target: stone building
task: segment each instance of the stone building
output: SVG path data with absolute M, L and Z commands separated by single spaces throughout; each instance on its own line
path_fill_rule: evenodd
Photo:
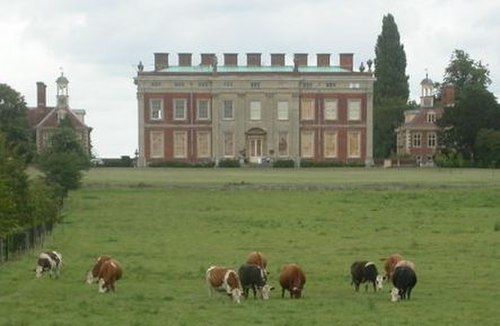
M 305 160 L 317 162 L 328 161 L 344 164 L 359 164 L 372 165 L 373 95 L 374 78 L 368 61 L 368 72 L 362 63 L 358 71 L 353 70 L 353 54 L 345 53 L 339 54 L 339 65 L 332 65 L 329 53 L 316 54 L 316 65 L 309 65 L 307 53 L 294 54 L 292 64 L 287 64 L 287 56 L 282 53 L 270 54 L 270 64 L 263 64 L 261 53 L 246 53 L 246 65 L 239 65 L 238 53 L 224 53 L 222 65 L 214 53 L 202 53 L 199 64 L 192 64 L 192 53 L 179 53 L 177 65 L 170 65 L 168 53 L 154 53 L 154 69 L 146 71 L 140 62 L 135 80 L 137 87 L 139 139 L 138 152 L 138 166 L 146 166 L 154 162 L 176 161 L 195 163 L 210 161 L 219 162 L 226 159 L 244 159 L 250 163 L 260 163 L 263 159 L 280 160 L 293 160 L 298 167 Z

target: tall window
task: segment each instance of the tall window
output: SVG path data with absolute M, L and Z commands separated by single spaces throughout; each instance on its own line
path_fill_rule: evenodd
M 427 115 L 427 122 L 432 123 L 434 123 L 436 120 L 436 116 L 435 112 L 428 112 Z
M 336 100 L 325 100 L 324 111 L 324 116 L 325 120 L 337 120 L 338 101 Z
M 302 131 L 301 134 L 301 156 L 305 158 L 310 158 L 314 157 L 314 132 L 312 131 Z
M 197 136 L 197 156 L 200 158 L 207 158 L 211 156 L 211 135 L 209 131 L 198 131 Z
M 349 100 L 348 103 L 348 120 L 350 121 L 361 120 L 361 100 L 356 100 Z
M 288 120 L 289 118 L 288 102 L 286 101 L 279 101 L 277 107 L 277 116 L 278 120 Z
M 314 120 L 314 100 L 312 99 L 302 99 L 301 104 L 301 119 L 304 120 Z
M 286 157 L 289 156 L 288 147 L 289 149 L 288 142 L 288 133 L 286 132 L 280 132 L 278 138 L 279 136 L 278 145 L 278 155 L 282 157 Z
M 162 120 L 163 118 L 163 100 L 161 99 L 151 99 L 150 102 L 150 119 L 153 120 Z
M 324 134 L 324 145 L 323 143 L 325 157 L 329 158 L 333 158 L 337 157 L 337 132 L 333 131 L 325 131 Z
M 163 131 L 151 131 L 150 134 L 150 157 L 153 158 L 163 158 L 164 156 L 164 135 Z
M 228 132 L 224 133 L 224 151 L 223 155 L 226 157 L 234 157 L 234 134 L 231 132 Z
M 174 158 L 186 158 L 187 156 L 187 132 L 185 131 L 175 131 L 173 134 L 173 143 L 174 147 L 173 150 L 173 154 Z
M 349 131 L 348 134 L 348 157 L 351 158 L 359 158 L 361 153 L 360 138 L 360 132 L 356 131 Z
M 174 100 L 174 120 L 185 120 L 186 118 L 187 105 L 187 101 L 184 99 L 178 99 Z
M 436 133 L 431 132 L 433 133 L 428 133 L 427 138 L 427 147 L 431 148 L 435 148 L 436 146 L 437 141 L 437 137 Z
M 230 120 L 234 119 L 234 114 L 233 101 L 231 100 L 225 100 L 223 103 L 223 113 L 222 115 L 224 120 Z
M 200 120 L 210 120 L 209 100 L 198 100 L 197 107 L 197 119 Z
M 250 104 L 250 120 L 261 120 L 261 102 L 259 101 L 251 101 Z
M 412 136 L 412 147 L 416 148 L 420 148 L 421 146 L 421 140 L 422 136 L 421 133 L 413 133 Z

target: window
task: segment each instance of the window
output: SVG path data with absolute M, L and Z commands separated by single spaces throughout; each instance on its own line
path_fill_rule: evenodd
M 174 158 L 186 158 L 187 156 L 187 132 L 185 131 L 177 131 L 173 133 L 173 154 Z
M 150 102 L 150 119 L 153 120 L 162 120 L 163 118 L 163 101 L 160 99 L 151 99 Z
M 301 134 L 301 156 L 305 158 L 310 158 L 314 157 L 314 132 L 312 131 L 302 131 Z
M 150 134 L 150 157 L 153 158 L 163 158 L 164 156 L 164 136 L 163 131 L 151 131 Z
M 361 156 L 360 153 L 360 132 L 356 131 L 349 131 L 348 134 L 348 157 L 351 158 L 358 158 Z
M 186 113 L 187 101 L 184 99 L 178 99 L 174 100 L 174 120 L 185 120 L 186 118 Z
M 198 158 L 207 158 L 211 157 L 211 135 L 209 131 L 198 131 L 197 136 L 197 154 Z
M 251 87 L 252 89 L 256 89 L 260 88 L 260 83 L 258 82 L 251 82 Z
M 301 119 L 304 120 L 314 120 L 314 100 L 312 99 L 303 99 L 301 102 Z
M 225 100 L 223 103 L 223 119 L 226 120 L 230 120 L 234 119 L 234 114 L 233 101 L 231 100 Z
M 277 111 L 277 119 L 280 120 L 287 120 L 289 119 L 288 102 L 284 101 L 280 101 L 278 102 Z
M 361 120 L 361 100 L 349 100 L 348 103 L 348 120 L 350 121 L 357 120 Z
M 335 88 L 336 86 L 335 82 L 327 82 L 326 85 L 326 87 L 331 88 Z
M 333 158 L 337 157 L 337 133 L 334 131 L 325 131 L 324 134 L 324 153 L 325 157 L 329 158 Z
M 324 119 L 327 120 L 337 120 L 337 115 L 338 101 L 336 100 L 325 100 L 324 113 Z
M 432 123 L 434 123 L 436 120 L 436 116 L 435 112 L 428 112 L 427 115 L 427 122 Z
M 250 120 L 261 120 L 261 102 L 259 101 L 254 101 L 250 102 Z
M 286 132 L 280 132 L 278 138 L 279 136 L 278 147 L 278 155 L 282 157 L 285 157 L 289 155 L 288 152 L 288 133 Z
M 209 100 L 198 100 L 197 107 L 197 119 L 200 120 L 208 120 L 210 119 Z
M 436 146 L 437 141 L 437 137 L 436 133 L 429 133 L 427 136 L 427 147 L 431 148 L 435 148 Z
M 174 82 L 174 87 L 180 88 L 185 86 L 184 82 Z
M 198 87 L 202 88 L 206 88 L 209 87 L 209 83 L 207 82 L 199 82 L 198 85 Z
M 421 147 L 421 133 L 413 133 L 412 136 L 412 147 L 419 148 Z
M 234 157 L 234 134 L 231 132 L 228 132 L 224 133 L 224 151 L 223 155 L 226 157 Z

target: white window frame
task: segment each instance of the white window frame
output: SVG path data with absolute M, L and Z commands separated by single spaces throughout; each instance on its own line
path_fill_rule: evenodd
M 149 100 L 150 108 L 150 120 L 155 121 L 163 120 L 163 99 L 153 98 Z M 159 108 L 154 108 L 154 103 L 158 103 Z M 154 112 L 157 112 L 157 116 L 155 116 Z
M 210 103 L 209 99 L 199 99 L 197 102 L 197 120 L 210 120 Z M 206 117 L 202 117 L 200 113 L 201 107 L 200 103 L 206 103 Z
M 223 101 L 222 110 L 222 119 L 225 120 L 234 120 L 235 117 L 234 102 L 233 100 L 225 100 Z M 226 115 L 226 113 L 229 113 L 230 111 L 231 115 L 231 116 Z M 229 105 L 226 104 L 230 104 L 230 108 Z
M 260 101 L 251 101 L 250 104 L 250 120 L 255 121 L 260 121 L 262 116 L 262 112 L 261 103 Z
M 176 120 L 186 120 L 187 106 L 187 100 L 185 99 L 174 99 L 173 102 L 174 110 L 173 115 L 173 119 Z M 177 108 L 178 110 L 177 104 L 182 102 L 183 115 L 182 117 L 178 116 L 178 113 Z
M 326 99 L 324 102 L 324 119 L 327 120 L 331 120 L 333 121 L 338 119 L 338 100 L 336 99 Z
M 361 111 L 361 100 L 359 99 L 349 99 L 348 102 L 348 121 L 360 121 L 362 116 Z
M 175 158 L 179 158 L 184 159 L 182 158 L 187 158 L 187 145 L 188 141 L 187 137 L 188 137 L 187 131 L 174 131 L 173 134 L 173 157 Z M 182 135 L 184 139 L 183 144 L 182 144 L 177 143 L 179 134 L 180 135 Z M 182 153 L 179 153 L 176 149 L 181 145 L 182 145 L 183 149 Z
M 435 132 L 431 132 L 427 134 L 427 147 L 430 148 L 436 148 L 437 144 L 437 134 Z
M 277 106 L 277 120 L 283 120 L 281 121 L 288 120 L 289 120 L 289 102 L 287 101 L 278 101 Z
M 422 146 L 422 134 L 419 132 L 413 132 L 411 136 L 411 143 L 413 148 L 421 148 Z

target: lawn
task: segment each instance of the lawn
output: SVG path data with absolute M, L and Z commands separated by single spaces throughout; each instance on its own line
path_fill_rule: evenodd
M 491 170 L 383 169 L 94 169 L 86 174 L 83 188 L 71 194 L 65 206 L 63 221 L 46 241 L 44 248 L 62 251 L 65 264 L 61 277 L 56 280 L 46 277 L 36 280 L 33 271 L 37 252 L 32 252 L 0 267 L 0 325 L 352 325 L 497 325 L 500 321 L 497 313 L 500 297 L 497 282 L 500 277 L 500 172 Z M 263 251 L 269 259 L 270 282 L 278 288 L 268 302 L 248 300 L 237 306 L 223 295 L 210 299 L 204 281 L 204 273 L 211 263 L 238 268 L 253 249 Z M 357 294 L 350 285 L 349 266 L 356 259 L 374 260 L 382 272 L 381 257 L 397 252 L 416 263 L 418 280 L 410 302 L 390 303 L 389 286 L 377 293 L 361 291 Z M 82 282 L 96 256 L 109 253 L 123 264 L 125 272 L 114 294 L 97 294 L 97 287 Z M 307 280 L 302 300 L 281 299 L 277 279 L 281 265 L 292 262 L 300 264 L 306 272 Z

